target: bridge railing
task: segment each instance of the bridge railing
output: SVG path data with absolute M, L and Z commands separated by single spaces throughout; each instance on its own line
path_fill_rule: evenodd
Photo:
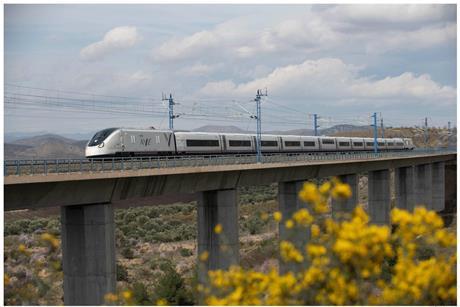
M 177 167 L 194 167 L 218 165 L 245 164 L 257 163 L 257 158 L 255 154 L 227 154 L 223 155 L 204 155 L 182 156 L 161 156 L 110 158 L 86 159 L 44 159 L 22 160 L 4 160 L 4 176 L 16 175 L 53 174 L 87 172 L 99 172 L 133 170 L 170 168 Z M 320 161 L 353 160 L 372 159 L 390 157 L 419 156 L 418 155 L 454 153 L 457 152 L 450 148 L 444 148 L 440 149 L 431 149 L 408 151 L 380 152 L 379 153 L 367 152 L 306 153 L 276 153 L 264 154 L 262 158 L 262 163 L 273 163 L 299 161 Z

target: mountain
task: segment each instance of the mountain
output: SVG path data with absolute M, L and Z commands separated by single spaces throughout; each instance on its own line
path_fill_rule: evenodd
M 66 158 L 84 158 L 84 153 L 87 140 L 75 140 L 52 134 L 47 134 L 16 140 L 10 143 L 4 143 L 4 159 L 43 159 Z

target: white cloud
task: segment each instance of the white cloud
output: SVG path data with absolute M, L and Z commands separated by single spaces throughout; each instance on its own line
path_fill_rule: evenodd
M 117 50 L 130 48 L 134 46 L 137 42 L 141 40 L 141 37 L 138 33 L 136 27 L 128 26 L 123 26 L 114 28 L 105 34 L 102 40 L 89 45 L 85 47 L 80 51 L 80 55 L 82 59 L 87 60 L 94 60 L 99 59 Z
M 218 69 L 222 67 L 222 64 L 211 65 L 199 63 L 196 63 L 196 64 L 182 68 L 179 72 L 182 74 L 189 76 L 204 76 L 210 74 L 214 72 Z
M 450 41 L 455 42 L 457 34 L 456 31 L 457 26 L 452 23 L 444 26 L 436 27 L 427 27 L 411 31 L 389 31 L 373 39 L 368 41 L 366 48 L 367 51 L 371 53 L 382 53 L 390 51 L 413 50 L 424 49 L 443 44 Z
M 385 26 L 391 26 L 395 23 L 402 23 L 406 24 L 413 23 L 425 23 L 443 21 L 450 18 L 451 20 L 455 15 L 456 9 L 455 5 L 424 4 L 402 5 L 366 4 L 362 5 L 352 4 L 354 5 L 338 5 L 326 11 L 325 15 L 336 20 L 344 20 L 351 23 L 368 24 L 381 24 Z
M 153 58 L 158 61 L 171 61 L 198 58 L 216 57 L 220 59 L 249 59 L 265 54 L 282 54 L 288 51 L 296 53 L 329 52 L 333 49 L 344 48 L 358 52 L 366 51 L 370 53 L 379 53 L 404 50 L 416 50 L 422 48 L 430 48 L 456 39 L 456 26 L 455 5 L 341 5 L 317 11 L 307 10 L 293 16 L 286 16 L 284 20 L 273 21 L 265 27 L 258 27 L 243 18 L 232 20 L 222 23 L 211 29 L 197 32 L 181 38 L 177 37 L 170 39 L 152 50 Z
M 362 103 L 373 101 L 377 103 L 386 103 L 385 99 L 396 101 L 409 100 L 430 103 L 437 101 L 444 104 L 455 104 L 456 98 L 456 90 L 448 86 L 443 86 L 433 81 L 428 74 L 417 75 L 407 72 L 395 77 L 387 77 L 378 81 L 372 78 L 359 76 L 360 68 L 344 63 L 341 59 L 331 58 L 326 58 L 317 60 L 309 60 L 297 65 L 290 65 L 277 68 L 264 77 L 244 83 L 236 84 L 230 80 L 210 82 L 199 90 L 199 95 L 212 96 L 227 96 L 249 97 L 253 96 L 257 89 L 267 88 L 273 96 L 282 97 L 290 97 L 294 99 L 303 99 L 307 98 L 335 100 L 339 104 L 348 99 L 360 99 Z

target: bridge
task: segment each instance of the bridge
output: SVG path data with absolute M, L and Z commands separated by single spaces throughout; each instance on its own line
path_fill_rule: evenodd
M 194 193 L 198 202 L 198 254 L 206 250 L 209 254 L 209 259 L 201 272 L 201 276 L 209 269 L 226 268 L 239 262 L 238 212 L 237 187 L 278 183 L 279 210 L 287 217 L 303 205 L 296 197 L 305 180 L 337 176 L 352 187 L 353 197 L 340 206 L 341 212 L 351 212 L 358 201 L 358 175 L 366 173 L 368 177 L 368 212 L 373 223 L 390 224 L 390 170 L 394 170 L 394 183 L 397 207 L 412 210 L 416 204 L 424 204 L 427 208 L 440 212 L 454 212 L 456 205 L 456 151 L 422 151 L 418 152 L 335 154 L 331 155 L 274 155 L 265 157 L 265 163 L 255 163 L 255 155 L 207 157 L 194 157 L 181 160 L 169 157 L 162 160 L 153 158 L 134 158 L 126 161 L 112 160 L 89 161 L 85 163 L 61 162 L 61 168 L 50 167 L 50 161 L 35 164 L 9 162 L 5 164 L 5 181 L 4 188 L 5 210 L 27 209 L 60 206 L 61 210 L 61 231 L 64 280 L 64 304 L 69 305 L 102 305 L 104 294 L 116 291 L 116 262 L 113 205 L 118 202 L 165 195 L 181 195 Z M 212 231 L 217 224 L 223 225 L 223 233 L 219 236 Z M 284 226 L 280 224 L 280 240 L 286 237 Z M 280 271 L 286 271 L 287 267 L 280 263 Z M 333 206 L 333 217 L 337 212 L 337 206 Z

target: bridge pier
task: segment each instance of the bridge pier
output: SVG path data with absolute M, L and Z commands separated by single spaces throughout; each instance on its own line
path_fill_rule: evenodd
M 445 205 L 444 209 L 440 213 L 443 218 L 445 225 L 448 226 L 452 223 L 457 207 L 457 168 L 456 164 L 445 165 Z
M 422 164 L 418 165 L 415 165 L 415 206 L 424 206 L 431 211 L 432 207 L 432 164 Z
M 389 225 L 390 223 L 390 173 L 388 169 L 386 170 L 382 170 L 370 171 L 368 174 L 368 210 L 371 222 L 376 224 Z
M 69 206 L 61 207 L 61 222 L 62 256 L 64 279 L 64 305 L 99 305 L 104 304 L 104 295 L 110 292 L 114 293 L 116 289 L 116 258 L 115 249 L 114 216 L 112 204 L 95 204 L 97 205 Z
M 205 251 L 209 253 L 207 261 L 199 261 L 200 264 L 199 277 L 200 282 L 205 282 L 208 270 L 227 269 L 232 265 L 239 265 L 238 209 L 237 194 L 236 189 L 229 189 L 227 190 L 216 190 L 212 191 L 198 192 L 198 255 L 202 255 Z M 213 231 L 218 224 L 222 225 L 222 233 L 218 234 Z
M 309 227 L 301 231 L 297 230 L 292 232 L 288 229 L 286 229 L 285 222 L 286 220 L 290 219 L 295 212 L 302 208 L 306 208 L 306 205 L 299 199 L 298 194 L 302 188 L 304 181 L 292 181 L 288 182 L 278 182 L 278 193 L 279 209 L 284 219 L 279 224 L 279 241 L 287 240 L 304 250 L 304 247 L 310 239 L 311 235 Z M 291 262 L 285 263 L 281 258 L 279 261 L 279 270 L 280 274 L 284 274 L 290 271 L 295 271 L 297 265 Z
M 443 162 L 432 163 L 432 210 L 439 212 L 443 210 L 445 205 L 445 163 Z
M 401 167 L 395 169 L 395 189 L 396 203 L 396 207 L 412 212 L 415 206 L 414 181 L 414 169 L 411 165 L 410 167 Z
M 344 183 L 348 184 L 350 187 L 352 192 L 352 196 L 348 199 L 341 201 L 332 199 L 332 216 L 337 219 L 341 214 L 352 213 L 358 203 L 358 182 L 359 182 L 357 174 L 348 174 L 339 176 L 338 176 L 340 180 Z

